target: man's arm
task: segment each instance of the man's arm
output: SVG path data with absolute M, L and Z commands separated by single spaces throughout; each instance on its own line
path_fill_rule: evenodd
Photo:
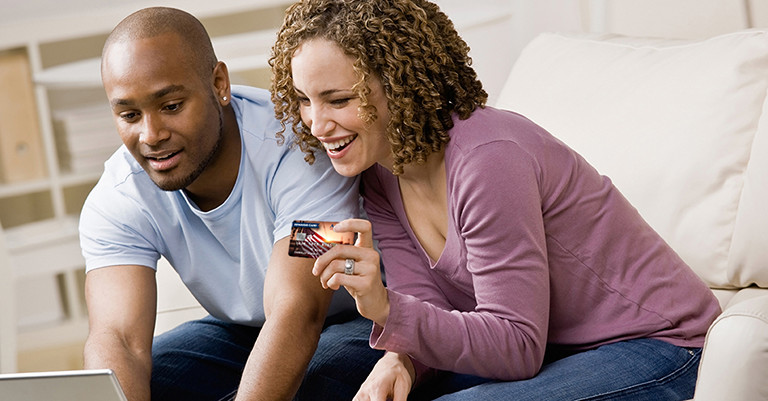
M 274 246 L 267 272 L 264 288 L 264 307 L 267 318 L 246 364 L 236 400 L 290 400 L 298 390 L 308 365 L 315 351 L 333 292 L 323 289 L 318 278 L 311 274 L 314 259 L 288 257 L 289 237 L 278 240 Z
M 155 271 L 147 266 L 107 266 L 93 270 L 86 275 L 85 293 L 89 312 L 89 332 L 84 351 L 84 368 L 89 369 L 98 369 L 109 368 L 115 372 L 124 391 L 130 401 L 150 401 L 151 355 L 152 336 L 154 328 L 156 311 L 156 290 Z

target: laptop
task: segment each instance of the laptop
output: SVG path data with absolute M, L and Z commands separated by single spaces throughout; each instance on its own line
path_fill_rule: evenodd
M 101 370 L 85 370 L 5 374 L 0 374 L 0 401 L 122 401 L 128 401 L 125 396 L 113 371 L 108 369 Z

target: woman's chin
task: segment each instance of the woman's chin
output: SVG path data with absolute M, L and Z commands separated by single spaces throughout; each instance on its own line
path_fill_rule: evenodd
M 362 172 L 360 169 L 353 166 L 332 161 L 332 164 L 336 172 L 341 175 L 347 177 L 354 177 Z

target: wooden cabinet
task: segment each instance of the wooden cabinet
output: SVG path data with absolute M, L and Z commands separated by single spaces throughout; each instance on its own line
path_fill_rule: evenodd
M 7 183 L 14 183 L 38 179 L 42 179 L 46 176 L 44 154 L 42 145 L 29 63 L 25 53 L 21 51 L 11 51 L 0 55 L 0 182 Z

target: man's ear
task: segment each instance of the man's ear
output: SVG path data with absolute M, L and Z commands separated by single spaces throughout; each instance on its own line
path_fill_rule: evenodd
M 228 69 L 225 63 L 219 60 L 214 68 L 211 80 L 212 88 L 217 97 L 218 102 L 222 107 L 227 105 L 231 102 L 230 82 L 228 73 Z

